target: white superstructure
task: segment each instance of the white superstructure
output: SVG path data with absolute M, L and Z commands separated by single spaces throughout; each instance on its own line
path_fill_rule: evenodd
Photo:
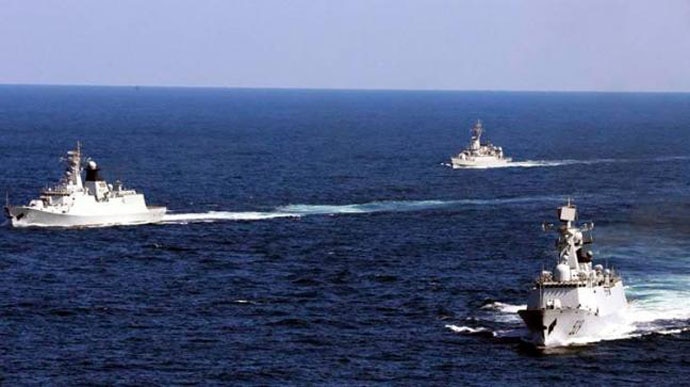
M 6 214 L 14 227 L 31 226 L 56 227 L 88 227 L 141 224 L 160 222 L 166 211 L 166 207 L 146 207 L 144 195 L 133 190 L 125 189 L 119 181 L 112 185 L 101 179 L 98 166 L 94 161 L 88 161 L 85 166 L 86 178 L 82 183 L 82 159 L 80 143 L 77 143 L 77 148 L 68 152 L 65 159 L 66 167 L 64 174 L 57 184 L 42 191 L 40 197 L 32 200 L 25 206 L 11 206 L 7 204 L 5 208 Z
M 502 148 L 489 143 L 481 144 L 481 136 L 483 132 L 483 127 L 481 121 L 477 120 L 476 124 L 471 130 L 472 137 L 469 146 L 463 150 L 456 156 L 451 158 L 452 168 L 484 167 L 501 166 L 509 163 L 511 159 L 504 156 Z
M 517 311 L 527 326 L 529 333 L 525 340 L 539 347 L 570 345 L 581 340 L 591 340 L 604 339 L 614 334 L 623 324 L 627 302 L 621 279 L 614 270 L 592 263 L 593 256 L 588 246 L 592 241 L 591 231 L 593 227 L 593 223 L 586 223 L 579 227 L 574 224 L 577 214 L 576 207 L 569 201 L 557 211 L 561 223 L 556 230 L 559 234 L 556 244 L 558 255 L 556 265 L 553 271 L 542 271 L 530 293 L 526 309 Z M 545 225 L 545 229 L 552 229 L 553 225 Z

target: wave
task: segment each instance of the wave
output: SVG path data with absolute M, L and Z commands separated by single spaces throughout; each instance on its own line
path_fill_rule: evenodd
M 280 218 L 298 217 L 301 215 L 297 214 L 278 212 L 237 212 L 215 211 L 210 211 L 203 213 L 182 213 L 178 214 L 174 213 L 169 213 L 164 216 L 161 223 L 168 224 L 185 224 L 190 223 L 213 222 L 221 220 L 238 221 L 253 221 Z
M 458 326 L 449 324 L 444 326 L 453 331 L 453 332 L 467 334 L 489 333 L 493 336 L 493 332 L 490 328 L 484 327 L 476 327 L 476 328 L 465 326 Z
M 320 205 L 298 204 L 289 205 L 278 207 L 277 211 L 305 215 L 353 214 L 360 214 L 382 212 L 401 212 L 425 210 L 447 207 L 457 203 L 457 201 L 429 200 L 421 200 L 419 201 L 376 201 L 367 203 L 336 205 Z
M 472 327 L 470 326 L 448 324 L 444 327 L 454 332 L 462 335 L 486 337 L 498 340 L 502 342 L 515 342 L 520 341 L 522 337 L 526 334 L 526 329 L 521 327 L 517 328 L 501 329 L 496 329 L 496 330 L 483 326 Z
M 636 325 L 640 331 L 658 333 L 662 330 L 686 328 L 690 326 L 690 306 L 687 301 L 690 297 L 690 291 L 686 286 L 690 279 L 689 275 L 667 275 L 663 277 L 647 279 L 645 285 L 641 285 L 628 289 L 628 295 L 633 298 L 630 302 L 630 321 Z
M 466 166 L 464 167 L 455 167 L 449 163 L 442 163 L 442 165 L 456 169 L 471 169 L 475 170 L 480 169 L 493 169 L 516 168 L 550 167 L 568 165 L 580 163 L 576 160 L 563 160 L 559 161 L 537 160 L 526 160 L 524 161 L 516 161 L 505 164 L 497 165 Z
M 449 200 L 430 200 L 408 201 L 379 201 L 357 204 L 333 205 L 319 205 L 297 204 L 278 207 L 277 211 L 284 213 L 303 215 L 354 214 L 358 214 L 382 212 L 401 212 L 429 210 L 461 206 L 490 206 L 547 201 L 560 201 L 564 198 L 561 196 L 537 196 L 535 197 L 499 198 L 495 199 L 471 199 Z
M 160 223 L 167 224 L 207 223 L 219 221 L 255 221 L 282 218 L 298 218 L 304 216 L 313 215 L 361 214 L 387 212 L 407 212 L 451 208 L 461 206 L 494 206 L 548 201 L 555 202 L 562 201 L 564 196 L 536 196 L 526 197 L 483 199 L 437 200 L 386 200 L 363 203 L 326 205 L 320 204 L 292 204 L 278 207 L 271 211 L 262 212 L 256 211 L 242 211 L 238 212 L 226 211 L 212 211 L 196 213 L 177 213 L 170 211 L 164 215 Z M 5 220 L 0 227 L 6 227 L 10 225 L 9 221 Z M 92 227 L 103 227 L 103 225 L 97 225 Z M 31 225 L 38 227 L 43 225 Z
M 526 304 L 520 305 L 516 305 L 495 301 L 486 304 L 480 307 L 481 311 L 487 314 L 488 318 L 494 322 L 507 323 L 519 323 L 522 321 L 517 312 L 518 310 L 526 308 Z
M 605 164 L 608 163 L 632 163 L 641 162 L 650 163 L 649 159 L 619 159 L 608 158 L 604 159 L 577 160 L 575 159 L 555 160 L 534 160 L 514 161 L 506 164 L 491 166 L 475 166 L 454 168 L 451 163 L 443 162 L 441 165 L 457 169 L 491 169 L 514 168 L 556 167 L 560 166 L 579 165 Z M 652 162 L 660 162 L 677 161 L 690 160 L 690 156 L 665 156 L 650 159 Z
M 625 162 L 625 160 L 615 159 L 596 159 L 594 160 L 536 160 L 514 161 L 506 164 L 496 165 L 469 166 L 465 167 L 454 167 L 449 163 L 442 163 L 440 164 L 455 169 L 493 169 L 516 168 L 552 167 L 583 164 L 597 164 L 604 163 Z
M 594 160 L 558 160 L 554 161 L 544 160 L 529 160 L 512 163 L 511 162 L 511 166 L 522 168 L 545 167 L 552 167 L 574 165 L 585 165 L 607 163 L 614 163 L 622 160 L 608 159 L 596 159 Z
M 505 303 L 499 302 L 492 302 L 482 306 L 480 309 L 496 310 L 504 313 L 508 313 L 517 314 L 518 310 L 526 308 L 526 304 L 520 305 L 513 305 Z
M 258 304 L 257 302 L 249 300 L 243 299 L 239 299 L 232 301 L 237 304 L 245 304 L 254 305 Z
M 260 212 L 253 211 L 245 212 L 213 211 L 201 213 L 168 213 L 163 217 L 162 224 L 180 224 L 225 221 L 254 221 L 281 218 L 296 218 L 313 215 L 364 214 L 386 212 L 405 212 L 431 210 L 464 206 L 492 206 L 549 201 L 557 202 L 562 200 L 562 196 L 537 196 L 533 197 L 526 197 L 487 199 L 435 200 L 376 201 L 364 203 L 333 205 L 311 204 L 294 204 L 278 207 L 272 211 Z
M 680 290 L 659 290 L 655 291 L 630 291 L 629 295 L 634 297 L 625 311 L 620 314 L 618 321 L 607 324 L 597 336 L 573 338 L 568 344 L 581 345 L 604 341 L 628 339 L 641 337 L 653 334 L 666 335 L 679 334 L 690 331 L 690 306 L 686 304 L 690 295 L 690 291 Z M 448 324 L 444 326 L 457 333 L 466 334 L 489 333 L 491 337 L 510 339 L 526 336 L 527 331 L 517 313 L 519 309 L 524 309 L 527 305 L 515 305 L 495 301 L 479 307 L 481 318 L 470 318 L 480 323 L 484 321 L 486 325 L 507 325 L 511 327 L 498 330 L 492 330 L 481 325 L 476 328 Z M 683 283 L 687 283 L 688 278 L 684 275 L 685 279 Z

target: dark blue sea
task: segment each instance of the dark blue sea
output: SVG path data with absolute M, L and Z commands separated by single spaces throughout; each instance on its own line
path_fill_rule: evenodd
M 85 153 L 99 162 L 105 178 L 145 193 L 149 204 L 169 207 L 163 224 L 93 229 L 0 228 L 0 382 L 4 385 L 173 385 L 182 384 L 257 385 L 571 385 L 684 384 L 690 376 L 690 94 L 356 91 L 0 86 L 0 187 L 12 203 L 26 203 L 61 175 L 60 157 L 80 140 Z M 594 220 L 595 259 L 622 272 L 630 304 L 630 332 L 610 339 L 557 350 L 538 351 L 521 344 L 522 324 L 517 314 L 538 272 L 555 261 L 553 235 L 541 232 L 542 221 L 555 221 L 555 209 L 571 197 L 578 206 L 582 220 Z M 486 137 L 518 162 L 514 167 L 477 170 L 452 170 L 448 158 L 466 146 L 474 120 L 483 119 Z

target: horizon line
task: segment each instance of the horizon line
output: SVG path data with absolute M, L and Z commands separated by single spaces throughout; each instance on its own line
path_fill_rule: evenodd
M 613 94 L 689 94 L 690 90 L 686 91 L 652 90 L 623 90 L 617 91 L 611 90 L 565 89 L 567 90 L 537 89 L 466 89 L 444 88 L 427 88 L 423 89 L 405 88 L 363 88 L 355 87 L 351 88 L 343 87 L 300 87 L 278 86 L 230 86 L 208 85 L 162 85 L 140 84 L 100 84 L 78 83 L 73 84 L 65 83 L 0 83 L 0 87 L 14 86 L 25 87 L 82 87 L 105 88 L 133 88 L 138 89 L 142 88 L 175 89 L 216 89 L 239 90 L 292 90 L 315 91 L 355 91 L 378 92 L 483 92 L 510 93 L 590 93 Z

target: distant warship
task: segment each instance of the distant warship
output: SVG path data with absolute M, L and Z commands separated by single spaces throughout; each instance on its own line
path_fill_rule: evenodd
M 55 185 L 42 191 L 40 197 L 32 200 L 25 206 L 11 206 L 8 202 L 5 208 L 6 216 L 10 219 L 11 225 L 17 227 L 31 226 L 54 227 L 89 227 L 153 223 L 161 221 L 166 211 L 166 207 L 146 207 L 144 195 L 124 188 L 118 180 L 113 187 L 100 177 L 98 165 L 92 160 L 87 162 L 85 168 L 86 174 L 84 183 L 81 176 L 82 166 L 81 146 L 78 142 L 76 149 L 67 152 L 65 159 L 66 169 L 60 181 Z
M 502 148 L 489 143 L 481 144 L 481 136 L 483 132 L 483 127 L 481 121 L 477 120 L 476 124 L 471 130 L 471 140 L 469 146 L 463 150 L 456 156 L 451 158 L 453 168 L 483 167 L 502 166 L 507 164 L 512 160 L 504 156 Z
M 556 265 L 553 271 L 542 271 L 530 293 L 526 309 L 517 311 L 529 329 L 526 341 L 540 347 L 558 346 L 571 344 L 579 338 L 603 338 L 609 331 L 622 323 L 622 316 L 627 307 L 627 302 L 621 278 L 611 269 L 592 264 L 592 253 L 587 246 L 592 243 L 591 231 L 593 227 L 593 223 L 587 223 L 578 228 L 574 223 L 577 216 L 576 208 L 570 201 L 558 209 L 558 216 L 561 223 L 556 230 L 559 235 L 556 244 L 558 255 Z M 553 229 L 552 225 L 544 225 L 545 229 Z

